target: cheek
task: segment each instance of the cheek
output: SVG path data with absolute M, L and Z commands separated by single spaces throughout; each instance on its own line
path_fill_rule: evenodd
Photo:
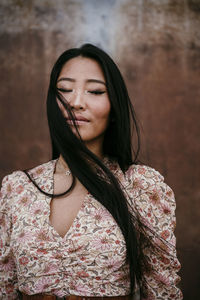
M 100 119 L 104 120 L 108 120 L 109 118 L 111 107 L 109 100 L 105 101 L 100 102 L 93 106 L 93 116 L 97 119 L 95 120 L 100 120 Z

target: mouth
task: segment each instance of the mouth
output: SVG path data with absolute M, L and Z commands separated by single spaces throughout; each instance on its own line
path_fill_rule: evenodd
M 83 125 L 89 122 L 90 121 L 86 118 L 81 116 L 76 116 L 74 120 L 74 121 L 70 118 L 66 118 L 67 123 L 70 125 L 74 125 L 74 123 L 77 125 Z

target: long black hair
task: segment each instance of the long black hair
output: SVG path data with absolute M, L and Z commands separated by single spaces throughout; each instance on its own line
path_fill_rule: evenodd
M 121 185 L 113 174 L 100 159 L 85 146 L 80 136 L 74 134 L 68 125 L 58 105 L 57 100 L 62 102 L 70 115 L 73 119 L 73 113 L 68 105 L 64 102 L 61 94 L 57 88 L 57 80 L 64 64 L 71 59 L 80 56 L 93 59 L 100 65 L 104 74 L 109 98 L 111 104 L 110 121 L 104 137 L 103 148 L 103 155 L 111 158 L 118 163 L 124 173 L 132 163 L 137 163 L 138 154 L 140 145 L 139 132 L 134 110 L 132 105 L 122 76 L 118 68 L 109 55 L 99 48 L 90 44 L 86 44 L 79 48 L 75 48 L 65 51 L 57 60 L 52 70 L 50 80 L 47 99 L 47 114 L 52 146 L 52 158 L 56 160 L 61 154 L 72 173 L 74 178 L 77 178 L 96 199 L 110 212 L 122 231 L 126 243 L 127 255 L 127 261 L 130 267 L 130 271 L 131 293 L 133 293 L 136 282 L 140 282 L 142 276 L 141 265 L 142 267 L 138 239 L 132 214 L 130 213 L 126 196 L 122 190 Z M 132 133 L 136 135 L 137 144 L 132 147 Z M 131 128 L 131 123 L 133 126 L 133 131 Z M 55 197 L 60 195 L 51 195 Z
M 52 121 L 57 122 L 58 120 L 54 114 L 55 110 L 51 111 L 52 107 L 55 103 L 55 97 L 57 96 L 69 112 L 70 108 L 62 101 L 57 89 L 57 80 L 64 64 L 71 59 L 80 56 L 90 58 L 96 60 L 100 65 L 103 71 L 105 77 L 109 99 L 111 104 L 111 109 L 110 118 L 114 122 L 110 122 L 105 135 L 103 149 L 105 155 L 111 156 L 117 160 L 122 170 L 125 171 L 128 166 L 137 160 L 140 148 L 140 139 L 139 130 L 134 109 L 129 97 L 123 78 L 118 68 L 114 62 L 109 56 L 109 55 L 99 48 L 90 44 L 86 44 L 82 46 L 83 47 L 70 49 L 66 51 L 59 57 L 54 66 L 51 73 L 50 82 L 47 100 L 47 111 L 50 130 L 50 134 L 52 134 L 51 128 L 50 126 Z M 53 136 L 51 136 L 53 154 L 53 158 L 57 158 L 60 154 L 58 148 L 55 144 Z M 137 141 L 133 148 L 131 140 L 131 122 L 133 122 Z M 52 108 L 57 110 L 56 105 Z M 132 158 L 132 153 L 134 153 L 134 158 Z

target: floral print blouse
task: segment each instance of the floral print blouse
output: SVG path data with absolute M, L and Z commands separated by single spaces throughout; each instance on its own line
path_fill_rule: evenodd
M 86 196 L 80 209 L 69 230 L 63 238 L 58 234 L 49 221 L 51 198 L 42 194 L 22 171 L 16 171 L 4 178 L 2 183 L 0 207 L 0 299 L 18 299 L 17 290 L 30 295 L 41 293 L 50 293 L 61 297 L 65 295 L 100 296 L 111 296 L 128 295 L 130 291 L 129 268 L 126 262 L 126 248 L 123 236 L 117 224 L 110 213 L 90 193 Z M 158 172 L 149 167 L 141 165 L 131 165 L 125 174 L 121 170 L 116 162 L 112 161 L 107 158 L 105 162 L 110 169 L 119 179 L 126 194 L 133 214 L 137 210 L 140 221 L 144 224 L 144 228 L 151 228 L 145 232 L 157 246 L 160 251 L 152 252 L 149 247 L 144 248 L 144 252 L 152 271 L 144 274 L 142 288 L 146 292 L 148 300 L 161 299 L 182 299 L 182 293 L 176 285 L 179 281 L 178 271 L 181 267 L 176 257 L 174 229 L 175 225 L 175 202 L 172 190 L 164 183 L 163 178 Z M 53 176 L 57 160 L 52 160 L 29 171 L 29 172 L 41 188 L 48 192 L 53 194 Z

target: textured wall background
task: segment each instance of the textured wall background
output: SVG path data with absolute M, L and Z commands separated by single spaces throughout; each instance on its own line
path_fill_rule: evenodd
M 1 90 L 0 96 L 1 100 L 0 120 L 1 132 L 1 166 L 0 173 L 1 177 L 16 169 L 22 169 L 29 168 L 50 159 L 51 154 L 45 107 L 45 102 L 50 70 L 57 57 L 66 49 L 70 47 L 78 46 L 85 42 L 91 42 L 101 46 L 110 53 L 121 69 L 127 83 L 129 91 L 142 126 L 142 138 L 143 142 L 142 153 L 143 161 L 160 171 L 165 177 L 167 182 L 175 191 L 177 202 L 177 236 L 179 257 L 182 264 L 182 289 L 186 300 L 199 299 L 200 291 L 198 287 L 200 279 L 200 241 L 199 234 L 200 206 L 199 202 L 200 198 L 200 121 L 199 117 L 200 109 L 200 0 L 103 0 L 99 1 L 95 0 L 61 0 L 57 1 L 51 0 L 0 0 L 0 54 L 1 70 L 0 74 Z

